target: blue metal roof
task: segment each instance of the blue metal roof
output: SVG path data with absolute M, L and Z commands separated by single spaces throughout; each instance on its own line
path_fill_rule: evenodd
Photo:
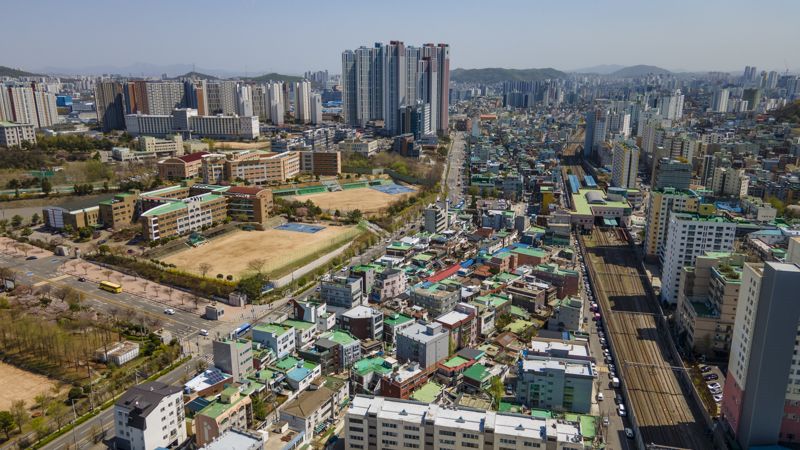
M 592 176 L 586 175 L 584 178 L 584 182 L 586 186 L 587 187 L 592 188 L 597 187 L 597 184 Z

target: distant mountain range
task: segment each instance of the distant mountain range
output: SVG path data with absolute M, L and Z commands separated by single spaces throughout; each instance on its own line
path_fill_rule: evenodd
M 254 70 L 247 73 L 240 71 L 196 67 L 191 64 L 181 64 L 161 65 L 145 63 L 134 63 L 127 66 L 118 66 L 104 65 L 80 67 L 62 67 L 50 66 L 37 69 L 37 72 L 55 75 L 91 75 L 114 74 L 135 77 L 160 77 L 165 74 L 169 77 L 176 78 L 193 74 L 200 78 L 214 79 L 241 78 L 251 78 L 252 74 L 265 73 L 265 70 Z M 271 74 L 274 80 L 276 75 Z M 293 77 L 298 80 L 302 77 Z M 280 76 L 291 77 L 287 75 Z
M 0 77 L 18 77 L 33 76 L 37 76 L 38 74 L 33 73 L 25 71 L 4 66 L 0 66 Z
M 495 83 L 506 81 L 537 81 L 547 79 L 563 78 L 568 75 L 561 71 L 551 68 L 531 69 L 481 68 L 483 69 L 466 69 L 458 68 L 451 71 L 451 80 L 455 82 Z
M 607 64 L 603 65 L 600 65 L 577 69 L 569 71 L 570 72 L 575 73 L 592 74 L 607 75 L 617 71 L 625 68 L 625 66 L 614 64 Z

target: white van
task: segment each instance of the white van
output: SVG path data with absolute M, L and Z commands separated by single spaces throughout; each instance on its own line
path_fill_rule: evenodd
M 616 388 L 620 387 L 620 380 L 618 377 L 614 377 L 611 382 L 612 386 L 612 387 Z

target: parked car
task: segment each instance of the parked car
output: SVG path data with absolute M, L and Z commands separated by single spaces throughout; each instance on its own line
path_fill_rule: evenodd
M 714 400 L 716 403 L 720 403 L 722 401 L 723 397 L 722 393 L 713 395 Z
M 622 395 L 618 393 L 616 394 L 615 395 L 615 399 L 614 399 L 616 404 L 621 404 L 623 401 Z
M 626 410 L 624 404 L 619 404 L 618 407 L 618 413 L 621 417 L 625 417 L 627 414 L 626 415 Z
M 603 419 L 603 425 L 607 427 L 609 424 L 609 418 L 608 416 L 604 416 Z
M 204 329 L 201 329 L 199 332 L 200 335 L 203 336 L 208 336 L 209 334 L 208 330 Z
M 712 382 L 714 383 L 710 383 L 706 386 L 710 389 L 714 389 L 721 388 L 721 385 L 717 382 Z
M 632 429 L 630 428 L 625 428 L 624 431 L 625 434 L 628 439 L 633 439 L 634 437 L 634 433 Z
M 700 369 L 701 373 L 705 373 L 710 371 L 713 369 L 709 366 L 703 365 L 705 366 L 701 366 Z
M 707 381 L 717 380 L 720 377 L 716 374 L 712 373 L 710 374 L 704 375 L 704 380 Z
M 604 399 L 604 394 L 602 392 L 598 392 L 596 397 L 597 401 L 603 401 Z

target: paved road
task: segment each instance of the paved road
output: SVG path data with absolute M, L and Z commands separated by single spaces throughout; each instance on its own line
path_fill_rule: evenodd
M 80 282 L 76 276 L 59 272 L 59 267 L 70 258 L 59 256 L 43 257 L 33 260 L 28 260 L 23 256 L 19 256 L 0 253 L 0 264 L 15 269 L 19 275 L 18 282 L 33 285 L 44 282 L 52 285 L 54 289 L 63 286 L 69 286 L 85 295 L 84 304 L 102 312 L 108 313 L 115 309 L 122 311 L 132 309 L 143 315 L 159 319 L 165 329 L 172 333 L 173 337 L 180 339 L 196 333 L 203 328 L 209 328 L 209 322 L 203 319 L 199 315 L 179 310 L 173 315 L 164 314 L 165 305 L 127 292 L 116 294 L 100 290 L 97 285 L 88 281 Z
M 72 431 L 62 436 L 42 448 L 49 450 L 60 450 L 68 448 L 74 449 L 76 443 L 78 449 L 99 448 L 106 448 L 105 444 L 99 443 L 95 445 L 94 440 L 97 436 L 104 439 L 110 439 L 114 434 L 114 426 L 113 407 L 105 410 L 94 418 L 78 426 Z M 196 365 L 196 360 L 192 359 L 158 379 L 158 381 L 168 384 L 178 384 L 182 377 L 193 372 Z
M 448 199 L 450 199 L 453 205 L 457 204 L 463 196 L 463 166 L 465 155 L 465 141 L 463 132 L 455 132 L 452 145 L 448 155 L 449 163 L 449 167 L 445 179 L 446 186 L 448 187 Z

